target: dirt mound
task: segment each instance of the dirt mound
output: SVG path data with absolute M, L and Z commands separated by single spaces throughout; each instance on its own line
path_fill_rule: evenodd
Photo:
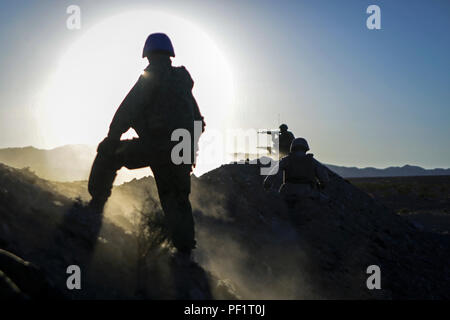
M 32 265 L 22 262 L 27 268 L 19 275 L 0 260 L 0 292 L 6 297 L 18 298 L 27 297 L 35 298 L 34 291 L 28 296 L 29 289 L 42 287 L 44 283 L 54 284 L 60 298 L 77 299 L 190 299 L 235 298 L 230 288 L 224 286 L 222 281 L 195 263 L 187 264 L 181 263 L 168 244 L 162 228 L 153 221 L 156 211 L 149 215 L 143 214 L 141 219 L 128 222 L 135 228 L 126 230 L 111 221 L 109 217 L 97 216 L 85 206 L 82 201 L 67 198 L 55 191 L 55 185 L 39 178 L 27 170 L 18 170 L 0 164 L 0 247 L 31 261 Z M 80 266 L 82 290 L 68 290 L 66 283 L 68 277 L 67 268 L 72 265 Z M 28 287 L 22 292 L 23 279 L 28 279 Z M 149 231 L 149 224 L 154 228 Z M 144 219 L 150 216 L 153 220 Z
M 53 285 L 38 267 L 27 261 L 25 261 L 11 253 L 7 251 L 0 249 L 0 299 L 62 299 L 65 297 Z
M 196 225 L 198 248 L 195 252 L 195 264 L 185 265 L 173 257 L 165 232 L 163 215 L 159 203 L 154 179 L 149 177 L 129 182 L 115 188 L 107 204 L 102 224 L 98 224 L 100 218 L 88 214 L 81 200 L 74 200 L 76 196 L 86 197 L 86 184 L 81 182 L 60 184 L 47 182 L 24 170 L 20 171 L 4 166 L 0 167 L 0 246 L 25 258 L 40 266 L 50 280 L 70 298 L 113 298 L 200 299 L 209 298 L 280 299 L 334 299 L 449 298 L 450 273 L 447 267 L 450 261 L 448 235 L 432 234 L 418 228 L 373 199 L 367 194 L 330 171 L 331 183 L 324 192 L 323 201 L 304 201 L 291 216 L 277 192 L 264 192 L 259 165 L 229 164 L 216 169 L 198 178 L 193 176 L 191 197 Z M 83 291 L 67 291 L 65 287 L 67 265 L 77 264 L 85 268 Z M 369 290 L 366 285 L 367 268 L 372 265 L 380 266 L 381 273 L 381 290 Z M 70 198 L 60 195 L 66 191 Z
M 450 273 L 447 267 L 449 261 L 449 238 L 421 231 L 330 170 L 331 181 L 325 192 L 328 201 L 305 201 L 293 216 L 289 215 L 278 193 L 262 191 L 262 178 L 257 165 L 226 165 L 204 175 L 200 179 L 194 180 L 192 197 L 195 207 L 200 213 L 196 215 L 199 227 L 199 242 L 203 250 L 203 262 L 222 277 L 228 277 L 240 285 L 244 297 L 255 298 L 449 298 Z M 366 283 L 368 276 L 366 270 L 369 265 L 377 265 L 381 268 L 382 290 L 368 290 Z

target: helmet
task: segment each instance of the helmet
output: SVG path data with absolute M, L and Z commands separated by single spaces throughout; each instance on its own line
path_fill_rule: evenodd
M 163 33 L 154 33 L 150 34 L 146 40 L 144 47 L 142 56 L 143 58 L 147 57 L 152 53 L 165 53 L 172 57 L 176 57 L 174 51 L 171 41 L 167 35 Z
M 292 142 L 290 148 L 290 150 L 291 152 L 302 151 L 306 152 L 310 150 L 307 141 L 303 138 L 295 138 Z
M 286 124 L 281 124 L 279 127 L 280 131 L 282 132 L 287 131 L 288 127 Z

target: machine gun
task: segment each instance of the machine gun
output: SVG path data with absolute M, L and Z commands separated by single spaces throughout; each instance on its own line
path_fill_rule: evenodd
M 272 140 L 275 144 L 277 140 L 277 136 L 280 134 L 280 130 L 278 129 L 263 129 L 256 132 L 259 134 L 265 134 L 270 135 L 272 136 Z M 273 146 L 268 145 L 270 146 L 257 146 L 258 149 L 265 149 L 268 153 L 270 155 L 276 153 Z
M 270 135 L 274 133 L 275 134 L 279 134 L 280 132 L 280 130 L 278 129 L 265 129 L 261 130 L 258 130 L 257 133 L 260 134 L 268 134 Z

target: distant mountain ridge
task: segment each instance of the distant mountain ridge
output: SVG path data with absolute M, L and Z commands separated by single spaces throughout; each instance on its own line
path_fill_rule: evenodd
M 425 169 L 421 167 L 417 166 L 405 165 L 401 167 L 394 166 L 382 169 L 370 167 L 362 168 L 352 167 L 338 166 L 327 164 L 326 165 L 328 168 L 341 176 L 347 178 L 352 178 L 379 177 L 390 177 L 413 176 L 422 176 L 445 175 L 450 175 L 450 169 L 437 168 L 435 169 Z
M 17 168 L 23 168 L 28 167 L 39 176 L 47 180 L 60 181 L 68 181 L 87 180 L 96 152 L 96 147 L 87 145 L 66 145 L 52 149 L 39 149 L 30 146 L 26 147 L 0 149 L 0 163 Z M 406 176 L 445 175 L 450 175 L 450 169 L 425 169 L 418 166 L 407 165 L 400 167 L 390 167 L 382 169 L 369 167 L 365 168 L 349 167 L 326 164 L 328 168 L 344 178 Z M 143 169 L 130 171 L 122 170 L 116 182 L 120 183 L 124 181 L 128 181 L 134 178 L 139 178 L 150 173 Z
M 81 145 L 67 145 L 51 149 L 39 149 L 31 146 L 14 148 L 8 148 L 0 149 L 0 162 L 9 166 L 20 169 L 27 167 L 38 176 L 47 180 L 65 182 L 87 180 L 89 176 L 90 170 L 96 154 L 96 146 Z M 119 173 L 114 184 L 120 184 L 126 181 L 130 181 L 134 178 L 138 179 L 150 174 L 150 169 L 128 170 L 124 168 Z
M 45 179 L 57 181 L 67 181 L 86 180 L 89 174 L 91 164 L 95 156 L 96 151 L 94 147 L 86 145 L 66 145 L 52 149 L 39 149 L 30 146 L 26 147 L 0 149 L 0 163 L 2 163 L 17 168 L 23 168 L 28 167 L 39 176 Z

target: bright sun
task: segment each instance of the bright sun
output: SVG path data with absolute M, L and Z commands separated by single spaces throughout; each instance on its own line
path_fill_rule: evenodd
M 40 94 L 37 111 L 37 120 L 41 125 L 42 143 L 47 147 L 76 143 L 97 144 L 106 134 L 115 111 L 148 62 L 141 58 L 143 45 L 148 34 L 155 32 L 165 32 L 171 39 L 175 49 L 176 57 L 173 61 L 173 65 L 185 65 L 195 82 L 194 93 L 207 123 L 208 128 L 223 130 L 231 113 L 233 98 L 233 84 L 231 71 L 223 53 L 201 28 L 186 20 L 170 14 L 152 11 L 133 11 L 108 18 L 89 29 L 70 47 L 60 60 L 56 69 Z

